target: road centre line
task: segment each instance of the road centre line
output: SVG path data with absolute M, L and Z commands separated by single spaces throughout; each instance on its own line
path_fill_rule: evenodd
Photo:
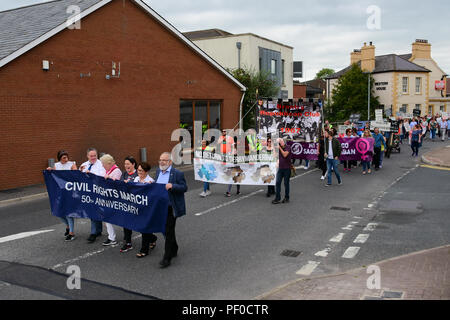
M 51 232 L 55 231 L 53 229 L 51 230 L 33 231 L 29 232 L 25 232 L 13 235 L 8 236 L 6 237 L 0 238 L 0 243 L 4 243 L 12 241 L 29 237 L 45 233 Z
M 264 189 L 261 189 L 244 196 L 242 196 L 236 199 L 219 205 L 211 208 L 209 209 L 195 214 L 195 216 L 201 216 L 209 213 L 216 210 L 230 205 L 240 201 L 251 197 L 258 194 L 259 193 L 264 192 Z M 311 173 L 317 171 L 318 171 L 318 169 L 314 169 L 314 170 L 309 171 L 291 178 L 291 180 L 293 180 Z
M 368 240 L 369 236 L 369 234 L 359 234 L 355 240 L 354 239 L 354 243 L 359 243 L 363 244 L 364 243 Z
M 346 233 L 339 233 L 339 234 L 335 236 L 328 241 L 333 242 L 339 243 L 340 242 L 341 242 L 345 234 Z

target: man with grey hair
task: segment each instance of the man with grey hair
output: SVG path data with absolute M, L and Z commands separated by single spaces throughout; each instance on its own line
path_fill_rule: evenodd
M 178 251 L 178 247 L 175 234 L 176 219 L 186 214 L 186 209 L 184 193 L 187 191 L 187 186 L 184 173 L 172 167 L 172 160 L 171 153 L 165 152 L 161 154 L 159 161 L 159 167 L 156 172 L 155 179 L 156 183 L 165 185 L 165 189 L 167 190 L 169 199 L 169 204 L 166 223 L 165 234 L 165 250 L 163 258 L 159 263 L 161 268 L 165 268 L 171 265 L 171 259 L 177 256 Z
M 98 158 L 98 151 L 94 148 L 89 148 L 87 151 L 87 155 L 88 161 L 84 162 L 80 167 L 79 170 L 85 173 L 90 173 L 94 174 L 98 176 L 105 177 L 106 171 L 101 162 Z M 91 219 L 91 233 L 88 239 L 87 239 L 89 243 L 94 243 L 97 237 L 101 236 L 102 230 L 102 221 L 96 221 Z

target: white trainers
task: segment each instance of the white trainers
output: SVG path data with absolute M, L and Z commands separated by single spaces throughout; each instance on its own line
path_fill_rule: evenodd
M 206 193 L 204 191 L 199 195 L 202 197 L 206 197 Z
M 308 170 L 309 168 L 309 166 L 304 166 L 303 169 Z
M 209 190 L 207 190 L 205 194 L 205 197 L 211 195 L 211 191 Z
M 323 176 L 322 175 L 321 180 L 324 180 L 325 178 L 325 176 Z

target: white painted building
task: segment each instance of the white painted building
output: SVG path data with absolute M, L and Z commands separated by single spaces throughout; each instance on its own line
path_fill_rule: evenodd
M 262 70 L 269 71 L 272 77 L 280 88 L 279 98 L 288 99 L 293 99 L 293 47 L 282 44 L 272 40 L 267 39 L 251 33 L 239 34 L 232 34 L 222 30 L 216 29 L 205 30 L 189 32 L 184 33 L 191 41 L 221 65 L 226 68 L 232 70 L 242 68 L 258 71 Z
M 370 72 L 375 81 L 374 87 L 375 95 L 379 98 L 379 102 L 385 110 L 391 109 L 394 116 L 399 112 L 412 114 L 414 109 L 421 109 L 421 115 L 435 115 L 441 112 L 450 112 L 450 98 L 446 96 L 446 74 L 431 57 L 431 44 L 426 40 L 416 40 L 412 45 L 412 53 L 403 55 L 389 54 L 375 57 L 375 46 L 366 44 L 359 50 L 354 50 L 351 54 L 350 64 L 358 64 L 364 72 Z M 340 77 L 351 68 L 348 67 L 327 78 L 327 99 L 332 99 L 332 91 L 336 86 Z

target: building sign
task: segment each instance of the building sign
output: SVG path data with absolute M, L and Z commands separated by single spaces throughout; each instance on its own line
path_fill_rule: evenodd
M 413 110 L 413 114 L 415 117 L 419 117 L 421 114 L 421 110 L 419 109 L 415 109 Z
M 440 91 L 444 90 L 445 88 L 445 81 L 443 80 L 439 80 L 435 81 L 435 90 Z
M 386 91 L 387 89 L 388 84 L 389 86 L 389 82 L 376 82 L 375 85 L 376 90 L 379 91 Z

